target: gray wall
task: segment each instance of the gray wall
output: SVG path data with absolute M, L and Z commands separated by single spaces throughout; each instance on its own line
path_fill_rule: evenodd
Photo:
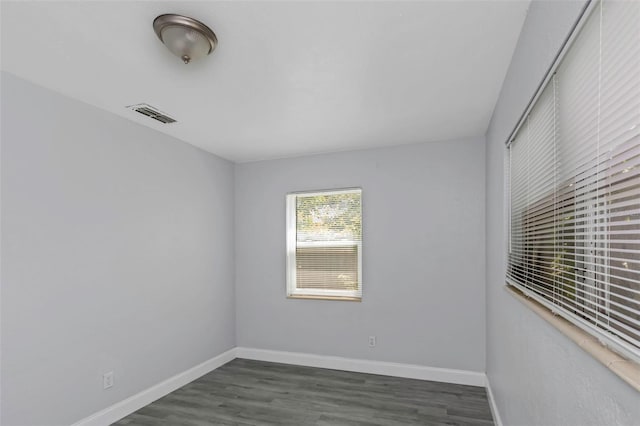
M 484 372 L 485 362 L 484 245 L 484 138 L 466 140 L 451 141 L 242 164 L 236 166 L 236 257 L 237 339 L 238 346 L 397 362 Z M 292 191 L 338 188 L 363 187 L 363 301 L 351 302 L 285 299 L 285 194 Z M 377 335 L 377 348 L 368 348 L 368 335 Z
M 70 424 L 235 346 L 233 227 L 233 164 L 145 127 L 33 85 L 2 72 L 2 425 L 53 425 Z M 115 386 L 105 392 L 102 388 L 102 373 L 115 371 Z
M 487 134 L 487 224 L 487 372 L 504 425 L 587 425 L 640 424 L 640 405 L 638 393 L 504 290 L 505 274 L 504 262 L 505 252 L 503 185 L 504 143 L 514 126 L 581 10 L 583 2 L 541 1 L 533 0 Z

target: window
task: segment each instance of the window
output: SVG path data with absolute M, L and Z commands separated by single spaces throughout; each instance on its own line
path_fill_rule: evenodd
M 360 300 L 362 293 L 362 232 L 361 189 L 346 189 L 329 191 L 288 194 L 286 199 L 287 207 L 287 297 L 354 300 Z
M 603 0 L 594 2 L 569 47 L 510 139 L 508 149 L 509 246 L 508 251 L 507 282 L 589 333 L 630 359 L 640 362 L 640 2 Z

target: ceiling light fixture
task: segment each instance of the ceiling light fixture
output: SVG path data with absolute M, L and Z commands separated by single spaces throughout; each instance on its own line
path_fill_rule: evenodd
M 167 47 L 173 54 L 181 58 L 185 64 L 210 54 L 216 47 L 217 43 L 217 38 L 214 32 L 203 23 L 192 18 L 174 14 L 164 14 L 155 18 L 153 25 L 154 30 L 158 37 Z

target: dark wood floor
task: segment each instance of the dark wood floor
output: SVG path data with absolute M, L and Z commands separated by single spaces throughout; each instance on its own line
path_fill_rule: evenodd
M 239 359 L 235 360 L 143 408 L 114 424 L 117 425 L 161 426 L 248 425 L 380 425 L 384 426 L 405 425 L 493 425 L 485 388 L 306 367 Z

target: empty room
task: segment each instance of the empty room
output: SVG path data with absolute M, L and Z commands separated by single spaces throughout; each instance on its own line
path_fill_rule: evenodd
M 160 426 L 249 425 L 398 426 L 402 425 L 517 426 L 640 426 L 640 0 L 190 1 L 1 1 L 0 121 L 1 235 L 0 256 L 0 425 L 5 426 Z

